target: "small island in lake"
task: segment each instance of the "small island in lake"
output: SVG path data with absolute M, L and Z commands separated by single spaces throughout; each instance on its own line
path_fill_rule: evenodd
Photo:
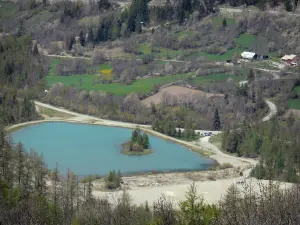
M 122 153 L 128 155 L 144 155 L 151 154 L 152 152 L 152 150 L 148 148 L 150 147 L 149 143 L 149 139 L 147 134 L 146 133 L 142 133 L 140 129 L 138 128 L 132 132 L 132 134 L 131 139 L 127 142 L 122 144 Z

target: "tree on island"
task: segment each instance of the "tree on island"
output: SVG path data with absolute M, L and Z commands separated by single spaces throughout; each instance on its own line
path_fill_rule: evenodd
M 136 128 L 132 133 L 132 138 L 131 136 L 129 151 L 142 151 L 149 148 L 149 139 L 147 134 L 146 133 L 142 133 L 140 129 L 138 128 Z

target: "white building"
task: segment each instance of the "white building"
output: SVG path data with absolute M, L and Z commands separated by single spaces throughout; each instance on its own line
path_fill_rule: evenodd
M 256 53 L 250 52 L 245 52 L 247 51 L 241 53 L 241 57 L 244 59 L 252 60 L 257 58 L 258 57 Z

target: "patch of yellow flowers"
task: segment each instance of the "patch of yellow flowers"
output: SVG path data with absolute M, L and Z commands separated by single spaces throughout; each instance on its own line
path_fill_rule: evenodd
M 111 80 L 112 78 L 112 74 L 113 76 L 112 71 L 111 69 L 102 69 L 104 70 L 100 70 L 101 78 L 103 80 Z

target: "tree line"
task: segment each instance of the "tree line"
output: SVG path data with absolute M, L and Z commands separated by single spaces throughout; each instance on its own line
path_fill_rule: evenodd
M 273 179 L 291 182 L 299 182 L 299 177 L 298 173 L 300 164 L 299 163 L 300 151 L 299 138 L 296 134 L 300 127 L 300 124 L 296 119 L 290 118 L 285 121 L 274 119 L 268 122 L 250 126 L 250 124 L 245 122 L 241 128 L 229 130 L 227 127 L 224 132 L 222 146 L 225 151 L 238 154 L 239 156 L 254 157 L 258 157 L 259 163 L 252 172 L 252 175 L 260 179 Z
M 24 36 L 18 37 L 9 36 L 0 40 L 0 113 L 1 123 L 5 125 L 23 122 L 36 119 L 38 116 L 35 110 L 35 106 L 30 100 L 31 96 L 28 92 L 38 90 L 32 87 L 37 85 L 43 77 L 46 70 L 47 64 L 42 59 L 39 54 L 36 44 L 33 44 L 30 36 Z M 46 66 L 42 64 L 46 64 Z
M 152 124 L 152 128 L 153 130 L 167 135 L 173 137 L 180 139 L 189 140 L 193 140 L 199 137 L 196 133 L 194 127 L 195 129 L 195 127 L 192 121 L 190 121 L 186 122 L 186 125 L 185 125 L 183 130 L 177 127 L 178 124 L 173 121 L 168 119 L 162 120 L 155 119 Z

